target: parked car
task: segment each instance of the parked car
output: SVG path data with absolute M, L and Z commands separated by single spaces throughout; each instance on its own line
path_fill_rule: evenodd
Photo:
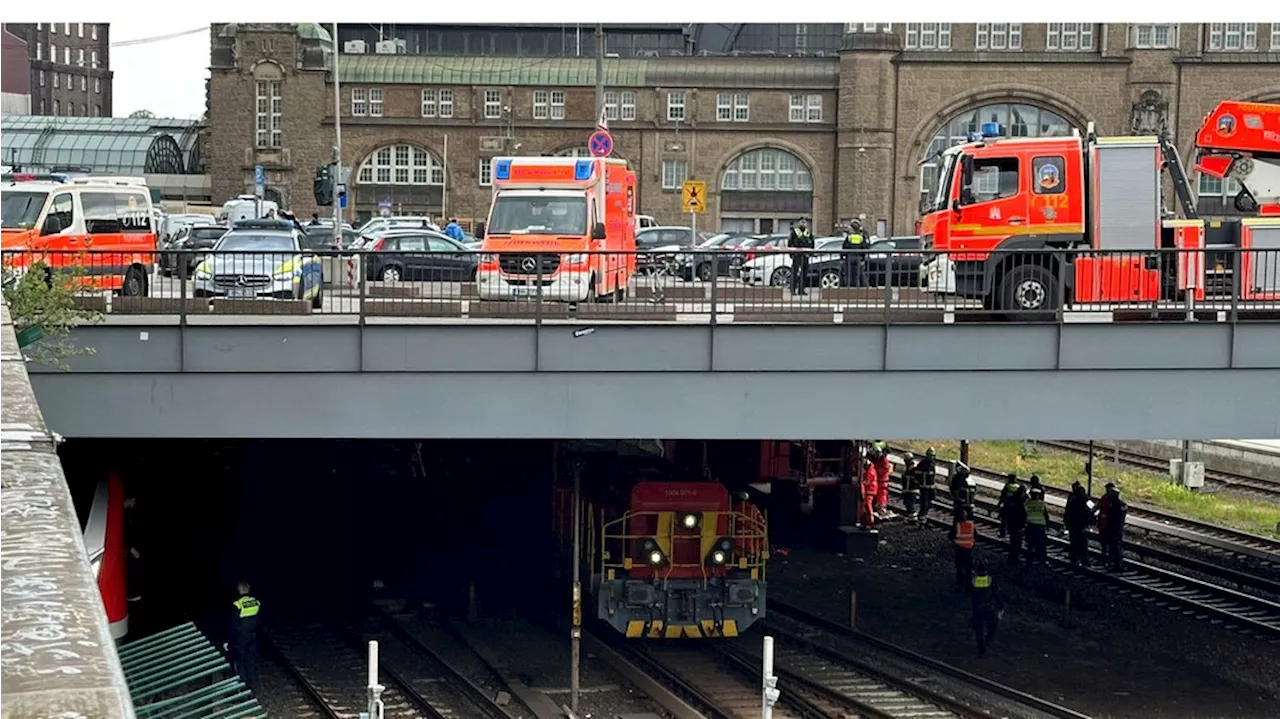
M 759 252 L 745 261 L 739 271 L 739 279 L 746 284 L 755 285 L 788 286 L 791 281 L 792 272 L 791 268 L 792 262 L 791 253 L 787 251 L 786 243 L 784 239 L 780 244 L 774 246 L 774 251 Z M 836 236 L 815 239 L 815 249 L 819 251 L 839 250 L 844 238 Z M 811 268 L 814 263 L 830 259 L 831 255 L 815 255 L 810 262 Z
M 753 235 L 746 233 L 721 233 L 704 241 L 676 257 L 677 272 L 685 281 L 691 281 L 695 278 L 708 282 L 712 276 L 713 258 L 716 275 L 728 276 L 731 270 L 733 255 L 729 253 L 746 240 L 752 239 Z
M 680 251 L 696 246 L 698 236 L 691 227 L 669 226 L 654 226 L 639 231 L 635 233 L 636 250 L 641 251 L 654 251 L 653 254 L 642 254 L 637 257 L 637 269 L 642 272 L 651 271 L 665 261 L 673 260 Z
M 357 234 L 366 238 L 389 230 L 400 229 L 429 229 L 431 218 L 423 216 L 393 216 L 391 217 L 374 217 L 368 221 L 356 230 Z
M 314 310 L 322 307 L 323 268 L 319 258 L 302 248 L 302 234 L 288 221 L 262 219 L 237 222 L 201 260 L 194 270 L 193 293 L 196 297 L 264 298 L 310 300 Z
M 758 253 L 770 252 L 785 246 L 789 235 L 783 234 L 771 234 L 767 235 L 757 235 L 737 246 L 731 264 L 731 275 L 737 275 L 743 263 L 754 258 Z
M 165 215 L 158 233 L 162 248 L 167 247 L 176 240 L 179 232 L 184 226 L 195 225 L 203 225 L 210 226 L 219 224 L 216 218 L 210 214 L 183 213 Z
M 365 263 L 367 279 L 373 281 L 397 282 L 402 281 L 473 281 L 476 275 L 478 255 L 463 245 L 442 234 L 424 230 L 394 230 L 377 237 L 365 248 L 368 252 Z
M 316 225 L 308 224 L 303 227 L 305 231 L 304 242 L 309 250 L 332 250 L 333 233 L 332 224 L 322 224 Z M 354 230 L 345 224 L 342 229 L 341 249 L 350 249 L 359 237 Z
M 923 259 L 920 236 L 902 236 L 871 241 L 866 251 L 861 286 L 878 287 L 890 286 L 897 287 L 919 287 L 921 282 L 920 270 Z M 811 260 L 809 271 L 811 285 L 825 288 L 848 286 L 850 278 L 845 276 L 846 268 L 840 257 Z
M 176 252 L 161 252 L 159 258 L 159 268 L 162 276 L 172 276 L 176 269 L 182 277 L 188 277 L 199 263 L 204 259 L 204 255 L 197 252 L 189 254 L 180 254 L 177 250 L 188 251 L 211 250 L 220 238 L 229 231 L 228 227 L 212 224 L 202 225 L 183 225 L 171 240 L 166 249 Z

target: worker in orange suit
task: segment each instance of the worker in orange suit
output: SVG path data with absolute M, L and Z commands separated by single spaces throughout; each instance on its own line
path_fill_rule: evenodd
M 892 470 L 887 450 L 878 450 L 874 457 L 874 465 L 876 470 L 877 480 L 875 507 L 878 514 L 881 519 L 887 518 L 888 512 L 889 485 Z
M 876 519 L 874 502 L 879 488 L 878 473 L 873 463 L 868 459 L 863 459 L 861 471 L 859 514 L 859 524 L 868 529 L 874 528 Z

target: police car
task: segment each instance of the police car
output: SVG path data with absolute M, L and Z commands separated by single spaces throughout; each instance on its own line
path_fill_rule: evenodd
M 305 239 L 292 222 L 276 220 L 246 220 L 235 223 L 196 267 L 193 281 L 195 297 L 264 298 L 310 300 L 313 308 L 318 309 L 322 306 L 323 271 L 320 258 L 305 251 Z

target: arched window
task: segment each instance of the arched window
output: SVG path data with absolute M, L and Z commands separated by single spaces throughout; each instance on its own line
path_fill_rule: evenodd
M 741 154 L 729 163 L 722 176 L 721 189 L 725 191 L 793 191 L 812 192 L 812 180 L 810 172 L 803 160 L 788 151 L 775 148 L 758 148 Z
M 431 153 L 421 148 L 407 144 L 401 144 L 381 148 L 368 156 L 361 166 L 357 179 L 359 184 L 392 185 L 444 185 L 444 167 Z
M 591 157 L 590 151 L 587 147 L 583 146 L 581 147 L 571 147 L 560 150 L 554 153 L 554 156 L 561 157 L 578 157 L 582 158 Z
M 970 133 L 979 131 L 983 123 L 995 123 L 999 125 L 1002 137 L 1047 137 L 1066 136 L 1071 133 L 1071 123 L 1054 112 L 1031 105 L 1006 103 L 986 106 L 966 111 L 956 116 L 939 128 L 924 154 L 925 161 L 920 170 L 920 197 L 930 196 L 937 189 L 937 155 L 947 148 L 967 141 Z
M 786 232 L 801 217 L 811 217 L 813 204 L 813 182 L 810 168 L 804 160 L 787 150 L 773 147 L 750 149 L 729 161 L 722 174 L 720 184 L 720 229 L 724 231 L 762 233 Z

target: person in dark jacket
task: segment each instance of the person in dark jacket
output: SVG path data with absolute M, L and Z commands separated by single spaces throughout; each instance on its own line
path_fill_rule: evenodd
M 814 249 L 814 241 L 813 236 L 807 225 L 807 221 L 803 217 L 791 231 L 788 240 L 788 247 L 798 251 L 791 253 L 792 265 L 791 294 L 796 295 L 808 294 L 806 288 L 808 276 L 809 255 L 807 251 Z
M 240 581 L 237 586 L 238 598 L 233 602 L 232 623 L 232 635 L 234 639 L 234 649 L 232 653 L 232 659 L 238 674 L 251 689 L 255 687 L 258 680 L 257 667 L 258 659 L 257 636 L 260 620 L 261 605 L 258 599 L 250 594 L 250 584 L 246 581 Z
M 916 520 L 921 524 L 925 524 L 935 496 L 936 466 L 936 453 L 933 447 L 929 447 L 917 468 L 920 479 L 920 509 Z
M 1027 511 L 1026 507 L 1027 495 L 1026 488 L 1019 483 L 1002 505 L 1000 517 L 1003 526 L 1007 527 L 1009 540 L 1008 562 L 1011 566 L 1017 564 L 1023 547 L 1027 521 Z
M 862 250 L 865 246 L 862 226 L 860 220 L 855 219 L 850 222 L 850 226 L 841 245 L 841 249 L 843 253 L 844 275 L 848 287 L 858 287 L 862 285 L 862 268 L 864 261 Z
M 1107 483 L 1106 492 L 1099 504 L 1099 526 L 1103 547 L 1104 561 L 1108 569 L 1118 571 L 1122 569 L 1123 561 L 1123 550 L 1122 550 L 1124 526 L 1127 515 L 1127 504 L 1120 498 L 1118 490 L 1114 484 Z
M 909 521 L 915 518 L 917 511 L 917 503 L 920 493 L 920 481 L 918 467 L 913 453 L 906 453 L 903 458 L 904 464 L 902 475 L 902 495 L 906 516 Z
M 958 519 L 961 513 L 967 511 L 972 512 L 974 496 L 976 489 L 976 483 L 972 480 L 968 466 L 963 462 L 957 461 L 954 466 L 950 487 L 952 496 L 953 508 L 953 516 Z
M 1016 474 L 1009 473 L 1006 479 L 1006 483 L 1002 489 L 997 505 L 997 513 L 1000 519 L 1000 525 L 998 536 L 1002 538 L 1006 536 L 1007 530 L 1004 508 L 1010 497 L 1016 493 L 1020 487 Z
M 1072 563 L 1079 565 L 1088 566 L 1087 531 L 1093 517 L 1090 501 L 1085 489 L 1077 480 L 1072 485 L 1072 491 L 1068 498 L 1064 512 L 1063 523 L 1069 535 L 1069 556 Z
M 994 640 L 1004 608 L 999 593 L 996 579 L 984 562 L 979 561 L 974 570 L 972 581 L 972 626 L 976 637 L 978 657 L 984 657 L 988 644 Z

